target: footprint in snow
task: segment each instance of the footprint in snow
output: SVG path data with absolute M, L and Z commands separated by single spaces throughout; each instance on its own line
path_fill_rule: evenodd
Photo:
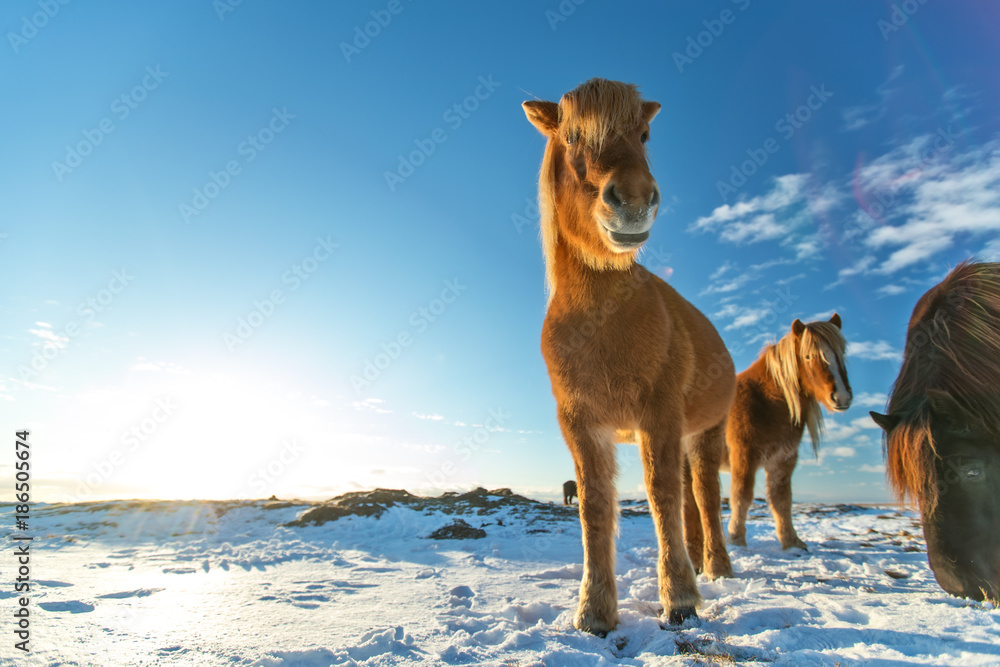
M 165 590 L 164 588 L 146 588 L 129 591 L 111 593 L 98 596 L 98 598 L 105 599 L 121 599 L 135 597 L 147 597 L 155 593 Z
M 456 607 L 460 606 L 468 608 L 471 608 L 472 604 L 472 598 L 475 597 L 475 593 L 470 587 L 462 585 L 454 588 L 449 592 L 450 596 L 449 603 L 450 607 Z

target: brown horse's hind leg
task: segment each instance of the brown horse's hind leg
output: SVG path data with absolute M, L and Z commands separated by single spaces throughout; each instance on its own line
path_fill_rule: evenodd
M 787 549 L 795 547 L 806 549 L 806 545 L 797 535 L 792 523 L 791 508 L 792 499 L 791 486 L 791 477 L 797 462 L 797 451 L 793 451 L 789 457 L 777 459 L 767 463 L 766 470 L 767 495 L 770 507 L 776 523 L 776 532 L 783 549 Z
M 640 432 L 639 445 L 644 472 L 644 479 L 659 544 L 658 574 L 659 594 L 665 615 L 670 623 L 677 624 L 692 616 L 696 616 L 696 608 L 701 599 L 696 582 L 695 573 L 684 542 L 681 503 L 684 493 L 682 475 L 684 461 L 679 435 L 674 428 L 662 427 L 655 434 L 645 431 Z
M 688 554 L 696 573 L 701 573 L 703 566 L 703 544 L 704 536 L 698 506 L 693 492 L 690 462 L 685 459 L 684 470 L 684 498 L 683 502 L 684 520 L 684 534 Z
M 757 463 L 749 454 L 749 445 L 730 437 L 729 443 L 730 451 L 730 471 L 731 475 L 730 506 L 731 511 L 728 532 L 728 540 L 730 544 L 738 546 L 746 546 L 746 518 L 753 501 L 753 495 Z
M 618 506 L 615 487 L 616 463 L 616 452 L 613 432 L 579 424 L 569 417 L 560 414 L 560 422 L 564 437 L 574 458 L 578 483 L 578 499 L 584 551 L 584 568 L 580 591 L 580 601 L 573 623 L 577 629 L 601 635 L 613 630 L 618 622 L 618 606 L 615 573 L 615 537 Z
M 721 459 L 726 453 L 725 436 L 725 422 L 700 433 L 692 440 L 688 453 L 693 479 L 693 492 L 699 508 L 704 536 L 704 574 L 711 579 L 722 577 L 731 577 L 733 573 L 731 563 L 726 548 L 721 517 L 721 501 L 719 475 Z

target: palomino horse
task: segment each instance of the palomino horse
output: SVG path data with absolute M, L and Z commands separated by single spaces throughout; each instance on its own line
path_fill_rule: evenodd
M 889 397 L 887 414 L 870 413 L 885 432 L 885 454 L 888 480 L 900 499 L 914 498 L 919 505 L 930 565 L 941 588 L 956 596 L 997 601 L 1000 584 L 1000 263 L 963 262 L 918 301 L 910 319 L 902 365 Z
M 724 424 L 736 389 L 733 363 L 721 339 L 709 320 L 663 281 L 636 263 L 636 254 L 649 235 L 661 198 L 649 168 L 644 144 L 660 104 L 642 100 L 634 85 L 594 78 L 563 96 L 559 103 L 532 100 L 522 104 L 529 121 L 547 137 L 539 184 L 539 206 L 549 297 L 541 344 L 556 401 L 559 426 L 575 461 L 584 549 L 584 569 L 574 626 L 598 634 L 615 629 L 618 619 L 615 572 L 616 492 L 616 442 L 637 442 L 644 470 L 644 478 L 660 548 L 658 567 L 660 600 L 671 624 L 693 616 L 700 597 L 691 560 L 686 552 L 682 525 L 682 474 L 686 453 L 694 474 L 693 494 L 700 509 L 705 535 L 705 573 L 711 577 L 732 575 L 721 526 L 718 469 L 725 451 Z
M 791 477 L 797 462 L 799 445 L 805 430 L 809 432 L 815 454 L 818 449 L 823 420 L 820 403 L 835 412 L 846 410 L 853 401 L 845 364 L 846 342 L 841 332 L 841 319 L 835 312 L 830 320 L 803 324 L 798 318 L 792 323 L 791 331 L 775 344 L 768 345 L 757 360 L 737 377 L 736 399 L 730 412 L 726 431 L 731 477 L 729 540 L 731 544 L 746 546 L 746 515 L 752 502 L 756 470 L 761 467 L 766 469 L 767 496 L 782 548 L 807 548 L 793 527 L 791 515 Z

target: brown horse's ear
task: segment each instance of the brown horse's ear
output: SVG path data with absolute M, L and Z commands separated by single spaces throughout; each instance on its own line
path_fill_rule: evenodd
M 883 414 L 871 411 L 869 413 L 874 422 L 887 433 L 891 432 L 899 423 L 899 417 L 891 414 Z
M 832 316 L 829 321 L 833 324 L 839 329 L 842 328 L 842 322 L 839 314 L 835 312 Z
M 558 132 L 558 121 L 559 111 L 558 106 L 555 102 L 541 101 L 524 101 L 522 106 L 528 119 L 540 132 L 548 137 L 555 136 Z
M 800 337 L 806 328 L 804 323 L 798 318 L 793 321 L 791 329 L 793 334 L 797 337 Z
M 642 103 L 642 112 L 643 118 L 647 123 L 651 123 L 661 109 L 661 105 L 657 102 L 646 101 Z

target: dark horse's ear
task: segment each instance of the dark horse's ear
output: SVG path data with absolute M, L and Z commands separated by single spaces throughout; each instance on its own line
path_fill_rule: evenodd
M 541 101 L 524 101 L 522 106 L 528 119 L 540 132 L 548 137 L 555 136 L 558 132 L 559 120 L 559 111 L 558 106 L 555 102 Z
M 891 414 L 882 414 L 872 411 L 869 412 L 869 413 L 874 422 L 887 433 L 891 432 L 899 423 L 899 417 Z
M 660 111 L 661 107 L 659 102 L 644 101 L 642 104 L 642 112 L 643 118 L 647 123 L 651 123 L 652 121 Z
M 792 333 L 797 337 L 801 336 L 804 331 L 806 327 L 804 323 L 800 319 L 796 318 L 793 322 L 791 328 Z
M 842 322 L 839 314 L 835 312 L 832 316 L 829 321 L 833 324 L 839 329 L 842 328 Z

